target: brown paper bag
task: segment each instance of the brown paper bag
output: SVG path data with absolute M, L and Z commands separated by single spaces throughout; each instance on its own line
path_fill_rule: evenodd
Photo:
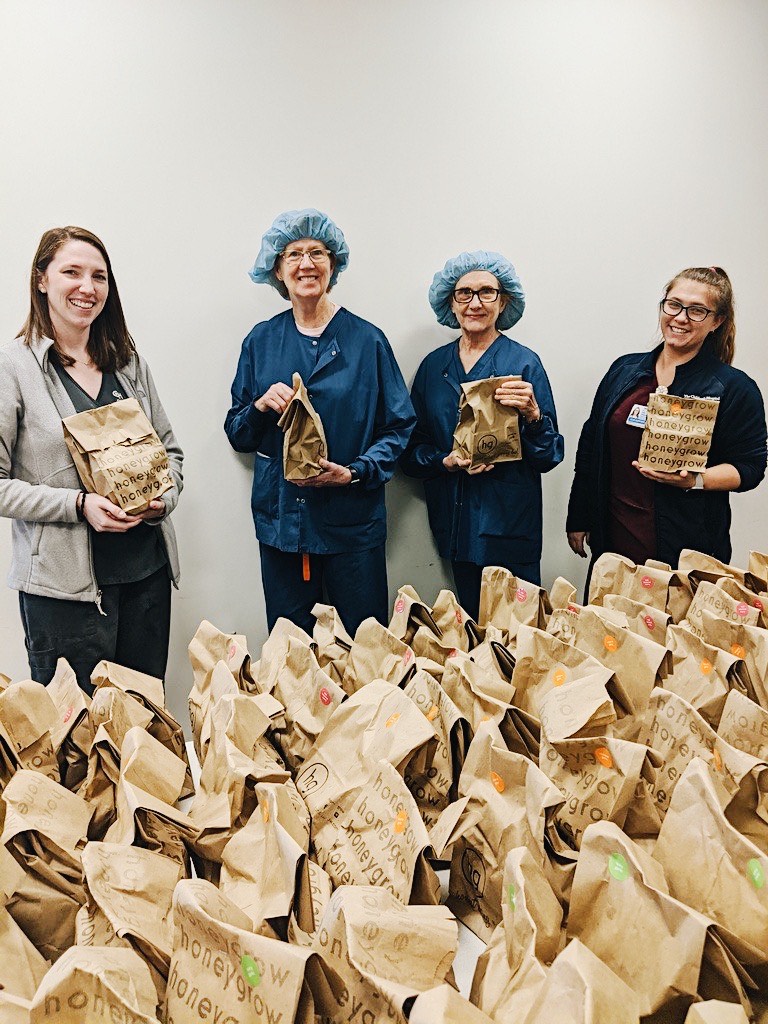
M 486 942 L 501 919 L 503 872 L 508 852 L 517 847 L 526 847 L 542 868 L 546 859 L 543 846 L 545 829 L 551 820 L 554 809 L 563 802 L 560 793 L 540 769 L 526 758 L 508 751 L 504 746 L 498 731 L 486 726 L 475 737 L 469 749 L 459 782 L 460 800 L 447 808 L 430 834 L 437 856 L 450 847 L 451 861 L 448 905 L 462 922 Z
M 650 560 L 643 565 L 636 565 L 626 558 L 612 553 L 604 553 L 595 561 L 590 582 L 589 604 L 602 604 L 605 594 L 617 594 L 669 613 L 675 623 L 681 621 L 685 615 L 692 598 L 691 584 L 686 575 L 673 570 L 666 564 Z
M 744 584 L 746 576 L 745 571 L 735 566 L 724 563 L 712 556 L 692 549 L 683 549 L 680 554 L 678 562 L 678 570 L 688 576 L 694 591 L 700 582 L 705 581 L 715 583 L 723 577 L 730 577 Z
M 423 626 L 430 630 L 439 638 L 441 632 L 434 619 L 430 608 L 422 601 L 413 587 L 406 585 L 400 588 L 394 603 L 392 615 L 388 628 L 389 632 L 406 644 L 410 644 L 418 628 Z
M 335 892 L 320 925 L 313 947 L 344 981 L 346 992 L 336 1013 L 329 1018 L 335 1024 L 349 1022 L 350 1012 L 359 1013 L 359 1021 L 391 1021 L 395 1024 L 406 1024 L 408 1009 L 414 997 L 452 978 L 451 967 L 458 944 L 458 927 L 446 908 L 441 906 L 404 906 L 390 893 L 368 885 L 343 886 Z
M 557 956 L 564 938 L 561 934 L 563 911 L 544 874 L 527 849 L 522 847 L 510 851 L 505 862 L 502 901 L 502 921 L 493 932 L 488 946 L 478 959 L 471 987 L 471 1001 L 497 1021 L 524 1019 L 546 977 L 545 969 Z
M 86 490 L 100 494 L 129 514 L 146 510 L 151 500 L 156 499 L 174 486 L 166 450 L 136 398 L 129 398 L 67 417 L 62 420 L 65 441 Z
M 337 684 L 341 685 L 348 656 L 353 642 L 334 607 L 317 603 L 311 610 L 316 619 L 312 638 L 316 646 L 316 654 L 319 664 L 334 680 Z
M 196 1024 L 208 1014 L 213 1022 L 270 1021 L 276 1023 L 314 1024 L 317 1015 L 330 1019 L 338 1008 L 345 987 L 334 971 L 312 950 L 253 933 L 250 919 L 212 884 L 202 879 L 181 880 L 175 890 L 173 900 L 175 936 L 167 989 L 167 1024 Z
M 483 640 L 483 632 L 475 621 L 460 605 L 452 592 L 444 589 L 439 592 L 432 609 L 432 617 L 439 630 L 439 638 L 433 635 L 432 639 L 442 648 L 449 652 L 454 649 L 468 653 Z M 418 654 L 422 653 L 414 645 L 414 652 Z M 419 629 L 414 639 L 423 632 Z
M 538 714 L 541 726 L 539 748 L 542 734 L 549 742 L 556 742 L 577 736 L 600 735 L 617 719 L 616 709 L 606 687 L 604 677 L 594 675 L 570 681 L 567 686 L 553 688 L 539 699 Z
M 499 724 L 509 710 L 509 703 L 506 698 L 509 691 L 507 686 L 500 688 L 497 680 L 468 657 L 457 652 L 446 660 L 441 680 L 442 688 L 469 722 L 473 734 L 485 723 Z
M 46 959 L 55 960 L 74 942 L 75 915 L 86 899 L 82 881 L 81 852 L 85 844 L 91 811 L 85 802 L 39 772 L 21 769 L 15 774 L 2 794 L 6 809 L 5 822 L 0 842 L 25 869 L 26 874 L 7 903 L 8 912 Z
M 0 994 L 9 993 L 24 999 L 31 999 L 40 981 L 50 966 L 5 908 L 6 902 L 24 881 L 25 875 L 24 869 L 4 847 L 0 845 Z M 0 1021 L 5 1019 L 0 1012 Z
M 718 1000 L 708 1000 L 704 1002 L 696 1003 L 689 1008 L 684 1024 L 750 1024 L 741 1004 L 729 1003 Z
M 578 939 L 573 939 L 553 963 L 526 1019 L 526 1024 L 550 1024 L 554 1019 L 560 1024 L 602 1024 L 608 1020 L 613 1024 L 639 1024 L 639 1001 L 632 987 L 623 981 Z
M 165 706 L 165 696 L 162 680 L 126 667 L 106 661 L 100 661 L 91 674 L 91 683 L 98 688 L 114 687 L 128 693 L 147 708 L 152 713 L 152 717 L 146 728 L 149 733 L 187 766 L 181 794 L 181 798 L 193 795 L 194 789 L 182 727 L 173 717 Z
M 311 900 L 302 904 L 302 897 L 310 893 L 310 881 L 307 854 L 309 839 L 297 814 L 287 788 L 279 783 L 258 783 L 255 788 L 258 805 L 245 825 L 233 835 L 223 850 L 219 888 L 222 893 L 249 916 L 256 930 L 266 922 L 280 934 L 285 936 L 289 917 L 294 910 L 306 912 L 297 921 L 303 932 L 312 933 L 315 929 Z
M 12 746 L 14 757 L 19 767 L 37 771 L 60 783 L 60 775 L 57 753 L 53 738 L 59 731 L 59 720 L 56 708 L 44 686 L 31 680 L 14 684 L 0 692 L 0 722 Z
M 347 694 L 352 694 L 375 679 L 382 679 L 399 686 L 415 671 L 415 656 L 411 648 L 373 618 L 368 618 L 363 621 L 358 628 L 346 663 L 342 686 Z
M 57 661 L 56 672 L 46 688 L 49 696 L 53 702 L 58 716 L 59 725 L 52 738 L 56 747 L 62 786 L 76 792 L 87 776 L 88 759 L 96 729 L 88 715 L 92 700 L 79 686 L 75 673 L 65 659 L 61 658 Z
M 742 750 L 761 761 L 768 761 L 768 711 L 737 690 L 731 690 L 728 694 L 716 732 L 729 744 Z
M 759 609 L 733 597 L 721 587 L 705 581 L 699 584 L 691 604 L 686 615 L 685 623 L 691 631 L 701 636 L 703 636 L 702 611 L 706 610 L 717 616 L 738 624 L 753 626 L 757 625 L 760 613 Z
M 418 995 L 412 1005 L 408 1019 L 409 1024 L 492 1024 L 492 1019 L 467 1000 L 447 983 Z
M 517 577 L 508 570 L 497 566 L 486 566 L 483 570 L 481 584 L 479 614 L 479 623 L 482 628 L 492 624 L 505 634 L 504 642 L 513 646 L 520 623 L 543 629 L 552 610 L 546 590 Z
M 331 898 L 333 886 L 330 876 L 312 858 L 306 857 L 306 878 L 309 884 L 307 889 L 303 870 L 297 886 L 293 907 L 287 930 L 288 941 L 300 945 L 311 946 L 320 923 Z M 312 930 L 308 931 L 307 926 L 310 921 L 314 922 Z
M 323 425 L 318 414 L 312 405 L 305 386 L 299 373 L 293 373 L 292 384 L 295 393 L 277 422 L 284 432 L 283 453 L 283 470 L 285 479 L 291 481 L 311 479 L 323 472 L 318 459 L 328 459 L 328 449 Z
M 29 1024 L 30 1020 L 31 1000 L 14 995 L 9 991 L 0 989 L 0 1019 L 6 1024 Z
M 562 794 L 562 804 L 554 812 L 553 823 L 562 838 L 575 849 L 580 849 L 586 827 L 593 822 L 609 820 L 623 827 L 631 807 L 637 804 L 637 814 L 649 808 L 643 781 L 655 779 L 658 761 L 644 745 L 607 737 L 587 737 L 552 743 L 542 739 L 539 762 L 543 771 Z M 655 835 L 660 825 L 659 814 L 653 813 L 637 819 L 636 824 L 647 835 Z
M 729 690 L 738 683 L 735 673 L 739 658 L 706 642 L 683 625 L 671 625 L 667 634 L 667 641 L 671 659 L 662 668 L 660 676 L 663 687 L 685 698 L 705 719 L 713 728 L 717 728 Z
M 754 551 L 750 551 L 749 556 L 748 568 L 745 574 L 745 584 L 756 592 L 768 589 L 768 554 Z
M 250 658 L 247 652 L 247 642 L 245 636 L 222 632 L 206 620 L 203 619 L 187 649 L 193 673 L 194 681 L 189 696 L 189 708 L 194 748 L 201 767 L 204 761 L 210 736 L 208 717 L 211 699 L 210 688 L 213 671 L 220 661 L 224 661 L 237 678 L 238 674 L 232 666 L 232 662 L 237 660 L 240 668 L 245 664 L 250 682 Z M 252 684 L 239 687 L 247 692 L 256 688 Z
M 427 672 L 418 670 L 403 687 L 403 691 L 425 715 L 437 733 L 437 746 L 430 764 L 418 765 L 412 760 L 404 774 L 404 779 L 418 806 L 424 823 L 428 829 L 432 827 L 441 813 L 455 795 L 459 777 L 471 736 L 470 723 L 434 678 Z
M 741 660 L 735 669 L 735 674 L 746 693 L 763 708 L 768 709 L 768 631 L 756 626 L 751 626 L 728 620 L 712 613 L 705 608 L 701 608 L 694 631 L 707 643 L 715 646 Z
M 34 997 L 29 1018 L 30 1024 L 48 1024 L 52 1021 L 64 1024 L 92 1024 L 97 1021 L 116 1021 L 127 1024 L 157 1024 L 156 1010 L 157 996 L 148 967 L 138 955 L 130 949 L 74 946 L 65 953 L 45 976 Z
M 606 594 L 603 598 L 602 607 L 609 611 L 617 611 L 622 613 L 626 616 L 627 628 L 642 637 L 664 646 L 666 645 L 666 630 L 672 620 L 671 614 L 649 605 L 644 604 L 621 595 Z
M 686 398 L 656 392 L 649 395 L 646 424 L 643 429 L 638 460 L 640 467 L 669 472 L 684 470 L 695 472 L 705 468 L 719 405 L 719 399 Z
M 164 998 L 173 941 L 173 925 L 171 906 L 173 891 L 182 874 L 179 862 L 141 848 L 107 843 L 90 842 L 83 852 L 83 871 L 90 906 L 105 918 L 114 935 L 140 956 L 148 965 L 161 1002 Z M 83 907 L 78 916 L 78 945 L 96 945 L 93 928 L 83 913 Z
M 746 999 L 730 956 L 709 919 L 669 895 L 662 867 L 612 823 L 602 822 L 589 826 L 584 836 L 573 884 L 567 930 L 569 938 L 578 938 L 637 993 L 641 1017 L 667 1007 L 673 1021 L 681 1019 L 688 1006 L 699 996 L 708 997 L 707 986 L 716 984 L 733 993 L 735 1000 Z M 637 940 L 639 921 L 642 929 L 642 941 Z
M 707 764 L 701 758 L 693 758 L 675 789 L 652 855 L 662 865 L 671 895 L 721 925 L 737 942 L 739 960 L 746 965 L 763 963 L 768 968 L 768 904 L 762 892 L 768 880 L 768 852 L 757 847 L 729 824 L 722 810 L 731 797 Z
M 470 458 L 472 465 L 487 464 L 520 460 L 522 456 L 518 417 L 517 410 L 500 405 L 493 396 L 497 388 L 508 381 L 520 380 L 519 375 L 489 378 L 463 384 L 459 402 L 459 416 L 453 439 L 454 452 L 464 459 Z

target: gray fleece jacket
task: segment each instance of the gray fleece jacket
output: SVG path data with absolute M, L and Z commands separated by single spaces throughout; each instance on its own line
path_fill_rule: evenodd
M 94 572 L 88 525 L 77 518 L 75 502 L 81 483 L 63 437 L 62 420 L 76 411 L 49 358 L 53 342 L 43 338 L 29 347 L 19 338 L 0 349 L 0 515 L 12 519 L 12 561 L 8 582 L 12 588 L 40 596 L 99 602 L 100 593 Z M 167 450 L 174 487 L 162 495 L 167 511 L 162 520 L 147 520 L 162 531 L 174 584 L 178 585 L 179 571 L 175 534 L 168 517 L 177 504 L 182 485 L 183 455 L 158 396 L 146 361 L 135 354 L 127 365 L 116 374 L 127 394 L 137 398 Z

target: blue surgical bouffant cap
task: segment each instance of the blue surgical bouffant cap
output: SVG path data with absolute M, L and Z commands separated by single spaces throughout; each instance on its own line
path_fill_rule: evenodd
M 458 321 L 451 307 L 453 291 L 457 281 L 467 273 L 478 270 L 488 271 L 496 277 L 503 292 L 508 298 L 507 304 L 499 316 L 496 326 L 501 331 L 511 328 L 522 316 L 525 306 L 525 297 L 520 280 L 513 265 L 501 254 L 494 252 L 479 250 L 471 252 L 464 252 L 453 258 L 448 260 L 442 270 L 436 273 L 429 291 L 429 300 L 439 323 L 455 329 L 459 327 Z
M 329 286 L 335 285 L 339 275 L 347 266 L 349 259 L 349 252 L 343 233 L 327 215 L 313 208 L 308 209 L 287 211 L 280 214 L 263 236 L 260 250 L 249 276 L 256 283 L 269 283 L 286 298 L 288 293 L 283 283 L 274 276 L 274 267 L 278 257 L 290 244 L 304 238 L 315 239 L 325 245 L 334 255 L 335 263 Z

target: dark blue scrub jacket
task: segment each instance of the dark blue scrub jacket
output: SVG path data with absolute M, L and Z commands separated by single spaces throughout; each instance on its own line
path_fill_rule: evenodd
M 481 565 L 509 565 L 540 561 L 542 546 L 542 507 L 541 474 L 557 466 L 564 457 L 564 440 L 558 432 L 554 402 L 548 378 L 538 356 L 532 350 L 501 334 L 467 374 L 458 355 L 458 339 L 435 350 L 424 359 L 416 374 L 411 394 L 418 422 L 401 462 L 405 474 L 423 479 L 429 518 L 440 556 L 455 561 L 466 561 Z M 453 434 L 457 423 L 461 383 L 504 375 L 519 375 L 532 385 L 543 418 L 533 427 L 519 418 L 523 457 L 520 461 L 499 463 L 486 473 L 471 476 L 464 471 L 449 473 L 441 462 L 453 449 Z
M 371 549 L 383 543 L 386 536 L 385 484 L 390 478 L 416 421 L 408 392 L 387 339 L 379 329 L 341 307 L 318 340 L 303 335 L 297 330 L 291 309 L 255 326 L 244 341 L 232 390 L 232 405 L 225 420 L 225 431 L 235 451 L 255 453 L 251 506 L 258 541 L 284 551 L 331 555 Z M 282 464 L 283 437 L 276 412 L 260 413 L 252 403 L 278 380 L 291 386 L 293 372 L 300 372 L 314 407 L 322 421 L 328 445 L 328 461 L 356 468 L 362 482 L 344 487 L 300 488 L 284 479 Z

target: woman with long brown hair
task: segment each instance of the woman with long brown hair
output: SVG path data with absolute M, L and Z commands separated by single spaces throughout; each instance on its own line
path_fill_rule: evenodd
M 10 586 L 19 591 L 21 614 L 32 678 L 47 685 L 61 656 L 69 660 L 83 689 L 90 690 L 90 673 L 101 659 L 111 660 L 162 678 L 166 669 L 170 620 L 170 584 L 179 578 L 175 538 L 168 516 L 177 503 L 182 484 L 182 454 L 159 399 L 148 366 L 137 353 L 125 321 L 109 257 L 103 243 L 87 229 L 72 226 L 45 231 L 37 250 L 31 270 L 29 315 L 17 338 L 0 351 L 0 515 L 13 519 Z M 62 418 L 128 397 L 137 398 L 166 448 L 174 486 L 142 513 L 130 516 L 103 496 L 84 492 L 63 437 Z
M 731 365 L 735 354 L 735 312 L 731 280 L 720 266 L 683 269 L 667 284 L 659 308 L 661 343 L 649 352 L 620 356 L 599 384 L 591 413 L 581 432 L 566 525 L 569 544 L 576 553 L 586 558 L 585 543 L 590 547 L 593 560 L 604 551 L 615 551 L 640 564 L 653 557 L 676 567 L 682 548 L 694 548 L 728 563 L 731 556 L 729 491 L 747 491 L 760 484 L 766 469 L 766 427 L 763 400 L 756 381 Z M 657 471 L 640 467 L 637 462 L 645 410 L 650 394 L 659 390 L 680 396 L 719 399 L 719 405 L 706 467 L 701 473 Z

